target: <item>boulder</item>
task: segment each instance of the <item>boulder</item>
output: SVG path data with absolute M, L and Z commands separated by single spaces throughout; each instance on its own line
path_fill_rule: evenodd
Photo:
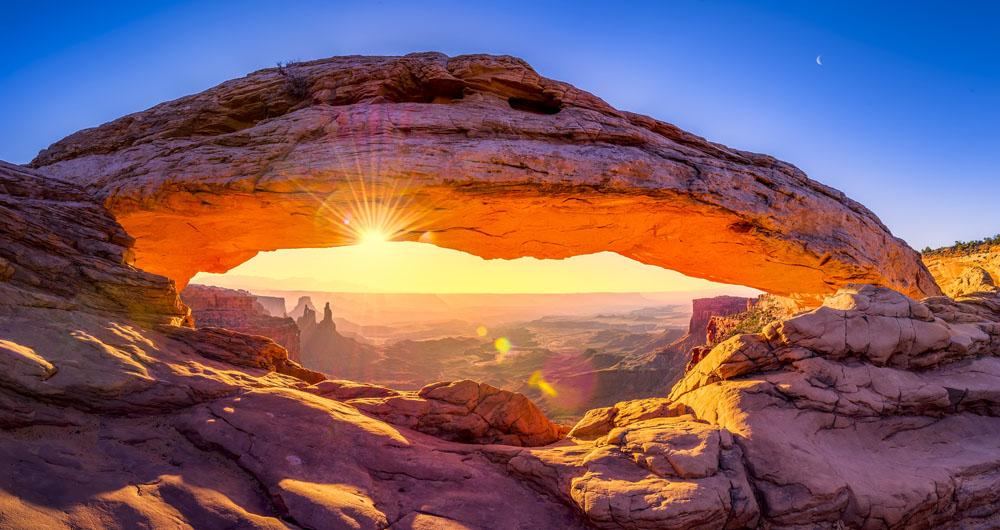
M 317 385 L 318 393 L 340 399 L 362 411 L 389 423 L 402 426 L 439 437 L 446 440 L 482 444 L 502 444 L 518 446 L 538 446 L 550 444 L 560 439 L 565 431 L 545 417 L 539 408 L 522 394 L 498 389 L 487 384 L 465 380 L 453 382 L 442 382 L 429 385 L 416 392 L 398 392 L 367 385 L 360 387 L 353 385 Z

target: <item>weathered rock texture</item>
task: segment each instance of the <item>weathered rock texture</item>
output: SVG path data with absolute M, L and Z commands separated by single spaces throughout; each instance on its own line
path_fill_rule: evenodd
M 1000 245 L 983 245 L 967 251 L 955 250 L 945 250 L 928 253 L 923 255 L 924 262 L 947 296 L 957 297 L 980 292 L 997 291 L 997 283 L 1000 279 Z
M 1000 297 L 985 294 L 959 302 L 940 296 L 919 303 L 887 289 L 863 286 L 842 290 L 819 309 L 776 323 L 761 334 L 743 334 L 719 345 L 675 386 L 670 397 L 625 402 L 589 412 L 569 433 L 578 444 L 513 452 L 508 463 L 512 470 L 574 502 L 598 526 L 610 528 L 744 528 L 997 528 L 1000 518 L 1000 356 Z
M 662 382 L 663 394 L 684 375 L 684 367 L 690 363 L 692 352 L 711 342 L 709 329 L 716 318 L 739 314 L 745 311 L 754 304 L 754 299 L 724 295 L 715 297 L 694 299 L 692 303 L 692 313 L 686 333 L 677 338 L 675 330 L 666 331 L 645 347 L 649 351 L 637 359 L 629 361 L 627 368 L 634 370 L 655 370 Z
M 692 300 L 692 314 L 687 334 L 667 347 L 686 354 L 692 347 L 704 345 L 709 342 L 709 325 L 714 317 L 722 317 L 737 314 L 745 311 L 753 304 L 753 299 L 743 297 L 727 296 L 716 296 L 718 297 L 696 299 Z
M 623 403 L 589 412 L 566 439 L 543 447 L 562 433 L 522 396 L 467 381 L 432 385 L 415 394 L 331 380 L 298 366 L 274 341 L 222 329 L 183 327 L 188 315 L 168 281 L 128 266 L 131 242 L 106 212 L 74 187 L 10 166 L 0 166 L 0 219 L 3 223 L 4 301 L 0 311 L 0 528 L 31 528 L 499 528 L 991 528 L 1000 526 L 1000 296 L 986 292 L 957 301 L 940 296 L 917 302 L 887 289 L 868 286 L 843 290 L 818 309 L 769 326 L 762 334 L 739 335 L 717 346 L 665 397 Z
M 881 284 L 916 297 L 941 293 L 914 251 L 890 233 L 874 214 L 840 192 L 811 180 L 795 167 L 768 156 L 729 149 L 648 117 L 617 110 L 593 95 L 538 75 L 524 61 L 508 56 L 469 55 L 450 58 L 434 52 L 397 57 L 339 57 L 268 69 L 65 138 L 42 152 L 31 164 L 49 175 L 77 180 L 100 198 L 136 240 L 137 265 L 183 284 L 198 271 L 223 272 L 266 249 L 345 245 L 357 241 L 357 232 L 383 225 L 398 240 L 420 240 L 490 258 L 557 258 L 607 251 L 702 278 L 816 300 L 850 282 Z
M 959 302 L 940 296 L 917 302 L 889 290 L 869 286 L 843 290 L 818 309 L 772 325 L 763 334 L 737 336 L 715 347 L 671 392 L 674 405 L 685 405 L 699 418 L 733 433 L 766 520 L 778 526 L 812 527 L 840 521 L 853 528 L 950 526 L 992 528 L 1000 524 L 995 507 L 1000 506 L 1000 337 L 1000 298 L 989 294 Z
M 111 315 L 127 314 L 133 321 L 145 324 L 180 324 L 189 320 L 189 311 L 179 301 L 166 279 L 134 269 L 133 239 L 118 225 L 104 208 L 96 204 L 77 186 L 42 177 L 37 173 L 0 161 L 0 308 L 7 315 L 49 310 L 68 315 L 73 311 Z
M 689 350 L 685 372 L 689 371 L 717 345 L 735 335 L 750 333 L 759 333 L 770 323 L 793 316 L 796 311 L 795 304 L 784 298 L 771 295 L 762 295 L 755 299 L 749 300 L 745 310 L 727 315 L 711 315 L 705 327 L 704 343 Z
M 190 308 L 196 327 L 210 327 L 223 328 L 251 335 L 263 336 L 273 340 L 287 350 L 292 360 L 299 361 L 300 339 L 300 330 L 292 318 L 271 316 L 256 296 L 247 292 L 211 286 L 195 285 L 188 285 L 181 294 L 182 301 Z

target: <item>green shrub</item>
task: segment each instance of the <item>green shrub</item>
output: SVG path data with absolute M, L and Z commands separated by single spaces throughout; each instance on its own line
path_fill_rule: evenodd
M 934 249 L 926 246 L 921 252 L 925 254 L 969 253 L 979 251 L 995 245 L 1000 245 L 1000 233 L 996 235 L 977 240 L 969 241 L 957 241 L 951 246 Z

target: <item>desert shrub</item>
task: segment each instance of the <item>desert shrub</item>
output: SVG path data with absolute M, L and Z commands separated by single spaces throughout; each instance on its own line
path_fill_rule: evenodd
M 299 63 L 294 61 L 282 62 L 277 63 L 277 68 L 280 75 L 284 77 L 284 89 L 288 95 L 297 100 L 304 99 L 310 95 L 309 84 L 309 80 L 299 67 Z

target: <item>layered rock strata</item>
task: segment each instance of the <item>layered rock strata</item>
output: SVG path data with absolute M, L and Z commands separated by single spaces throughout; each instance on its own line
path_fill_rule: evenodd
M 724 295 L 715 297 L 692 299 L 692 312 L 687 332 L 681 336 L 670 340 L 677 335 L 675 330 L 667 330 L 646 346 L 647 353 L 635 361 L 631 361 L 628 367 L 634 370 L 654 370 L 658 372 L 658 377 L 664 381 L 655 388 L 662 388 L 663 394 L 684 375 L 685 368 L 691 364 L 694 358 L 698 358 L 706 344 L 711 343 L 718 318 L 743 313 L 753 306 L 755 299 Z
M 669 397 L 629 401 L 590 411 L 569 433 L 575 444 L 500 452 L 511 470 L 578 507 L 596 527 L 609 528 L 993 528 L 1000 524 L 996 509 L 1000 500 L 1000 297 L 983 295 L 957 301 L 940 296 L 919 303 L 893 291 L 862 285 L 841 291 L 816 310 L 773 324 L 761 334 L 745 334 L 721 343 L 675 386 Z
M 715 145 L 651 119 L 614 110 L 593 96 L 545 78 L 512 57 L 418 55 L 401 58 L 338 58 L 264 71 L 67 138 L 34 161 L 51 176 L 0 163 L 0 427 L 0 527 L 23 528 L 757 528 L 1000 528 L 1000 297 L 994 292 L 916 300 L 884 287 L 847 285 L 855 280 L 887 285 L 914 296 L 937 294 L 937 288 L 911 250 L 890 235 L 870 212 L 780 161 Z M 551 427 L 518 398 L 469 382 L 433 385 L 415 396 L 320 379 L 271 340 L 218 329 L 194 329 L 169 280 L 134 268 L 134 262 L 184 283 L 197 270 L 224 270 L 266 248 L 342 244 L 350 184 L 369 177 L 377 202 L 413 215 L 431 203 L 440 206 L 398 234 L 493 257 L 556 257 L 605 249 L 702 277 L 751 285 L 780 294 L 837 292 L 820 307 L 718 344 L 665 397 L 621 403 L 588 413 L 568 437 L 546 446 Z M 479 407 L 500 394 L 495 417 Z M 110 207 L 135 241 L 91 195 Z M 205 250 L 193 262 L 190 246 Z
M 995 509 L 1000 503 L 1000 303 L 1000 298 L 990 294 L 958 301 L 938 296 L 919 303 L 893 291 L 866 286 L 842 290 L 818 309 L 769 326 L 762 334 L 737 336 L 717 346 L 675 386 L 669 398 L 676 405 L 684 405 L 698 417 L 731 432 L 740 448 L 765 519 L 776 526 L 816 526 L 841 521 L 848 527 L 993 527 L 1000 524 Z
M 687 334 L 671 344 L 666 348 L 685 354 L 695 347 L 704 345 L 710 342 L 709 331 L 709 326 L 714 317 L 723 317 L 742 313 L 752 306 L 754 299 L 734 296 L 719 296 L 708 298 L 692 299 L 692 314 Z
M 322 377 L 288 360 L 286 351 L 270 340 L 218 328 L 195 329 L 183 326 L 189 315 L 168 280 L 137 270 L 128 264 L 132 242 L 103 207 L 90 201 L 78 188 L 0 163 L 0 223 L 6 274 L 0 284 L 4 294 L 0 311 L 0 443 L 0 528 L 55 528 L 387 528 L 451 527 L 494 528 L 585 528 L 588 524 L 568 506 L 541 496 L 476 450 L 365 416 L 355 407 L 309 392 Z
M 282 297 L 255 295 L 257 301 L 269 315 L 277 317 L 285 317 L 289 316 L 286 310 L 285 299 Z
M 52 311 L 56 315 L 72 316 L 72 312 L 107 315 L 127 315 L 133 321 L 148 325 L 161 324 L 179 324 L 189 322 L 189 311 L 179 301 L 167 279 L 134 268 L 133 240 L 103 207 L 97 204 L 76 185 L 42 177 L 33 171 L 0 161 L 0 307 L 6 315 L 30 314 L 34 312 Z

